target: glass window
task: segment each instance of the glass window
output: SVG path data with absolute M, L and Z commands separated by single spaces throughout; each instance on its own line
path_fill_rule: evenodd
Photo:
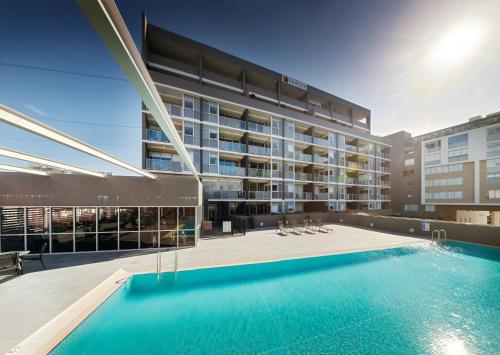
M 52 253 L 67 252 L 73 252 L 73 234 L 69 234 L 67 233 L 65 234 L 52 234 L 51 238 L 52 242 Z
M 177 208 L 175 207 L 160 207 L 160 229 L 163 230 L 176 230 L 177 228 Z
M 195 244 L 195 230 L 180 230 L 178 236 L 178 245 L 181 246 L 194 246 Z
M 158 243 L 158 231 L 151 231 L 147 232 L 140 232 L 140 247 L 141 249 L 146 248 L 154 248 L 158 246 L 157 241 Z
M 96 233 L 78 233 L 76 234 L 75 235 L 75 251 L 77 252 L 90 251 L 96 251 Z
M 114 232 L 110 233 L 106 232 L 108 233 L 99 233 L 98 236 L 98 249 L 99 251 L 112 250 L 118 250 L 118 233 Z
M 27 238 L 27 248 L 30 252 L 31 253 L 40 253 L 42 247 L 46 242 L 45 252 L 48 253 L 49 251 L 49 238 L 48 234 L 40 234 L 36 235 L 28 235 Z
M 468 133 L 464 133 L 456 136 L 450 137 L 448 139 L 448 149 L 450 149 L 467 146 L 468 144 Z
M 414 165 L 414 158 L 409 158 L 411 159 L 406 159 L 404 163 L 405 166 L 410 166 Z
M 90 207 L 84 208 L 86 207 L 76 207 L 75 226 L 75 230 L 77 233 L 84 232 L 96 232 L 96 208 Z
M 24 250 L 25 249 L 24 244 L 24 235 L 2 235 L 1 238 L 1 252 L 16 251 Z
M 138 231 L 138 227 L 139 223 L 138 218 L 138 208 L 136 207 L 129 207 L 123 208 L 123 207 L 119 209 L 120 217 L 120 231 Z
M 210 154 L 209 157 L 209 165 L 217 165 L 218 157 L 216 154 Z
M 209 138 L 212 139 L 216 139 L 214 140 L 218 139 L 218 134 L 217 129 L 211 129 L 213 128 L 209 129 Z
M 27 208 L 27 234 L 45 234 L 49 232 L 49 216 L 50 216 L 48 208 Z
M 212 114 L 218 114 L 218 105 L 213 103 L 210 103 L 209 106 L 209 113 Z
M 425 205 L 425 211 L 428 212 L 435 212 L 436 208 L 435 210 L 435 205 Z
M 173 231 L 169 230 L 171 231 L 160 231 L 160 247 L 164 248 L 167 247 L 173 247 L 177 246 L 177 231 Z
M 418 205 L 416 204 L 405 204 L 404 206 L 404 210 L 407 211 L 411 211 L 413 212 L 418 211 Z
M 111 207 L 98 208 L 98 226 L 99 232 L 109 232 L 118 230 L 118 208 Z
M 1 227 L 1 234 L 24 234 L 24 208 L 4 208 L 0 209 L 1 217 L 0 221 Z
M 156 207 L 141 207 L 140 212 L 140 230 L 143 231 L 157 231 L 158 229 L 158 208 Z
M 52 233 L 73 233 L 73 208 L 52 208 Z
M 119 243 L 119 249 L 122 250 L 133 249 L 137 249 L 139 245 L 139 233 L 137 232 L 120 232 Z
M 192 123 L 184 122 L 184 135 L 189 136 L 194 136 L 194 124 Z
M 493 199 L 500 199 L 500 190 L 489 190 L 488 193 L 488 198 Z
M 194 109 L 194 100 L 193 98 L 188 96 L 184 96 L 184 107 L 188 109 Z
M 195 208 L 193 207 L 179 207 L 179 229 L 195 229 Z

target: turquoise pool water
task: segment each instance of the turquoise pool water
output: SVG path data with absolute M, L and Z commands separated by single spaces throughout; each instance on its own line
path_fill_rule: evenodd
M 447 247 L 411 247 L 259 264 L 179 272 L 175 275 L 165 272 L 158 281 L 155 274 L 134 276 L 100 307 L 54 350 L 53 354 L 294 354 L 334 353 L 339 354 L 496 354 L 500 353 L 500 249 L 451 242 Z

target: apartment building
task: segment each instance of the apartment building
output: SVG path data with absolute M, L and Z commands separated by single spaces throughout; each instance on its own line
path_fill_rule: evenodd
M 143 58 L 182 139 L 201 177 L 204 195 L 204 218 L 219 221 L 235 214 L 255 214 L 357 210 L 381 210 L 390 208 L 390 143 L 385 139 L 370 134 L 371 114 L 368 109 L 320 90 L 295 79 L 241 59 L 147 23 L 145 16 L 143 22 Z M 188 171 L 147 109 L 143 107 L 142 117 L 143 133 L 143 167 L 155 173 L 182 174 Z
M 392 189 L 399 192 L 392 196 L 392 212 L 408 216 L 457 220 L 457 211 L 500 211 L 500 112 L 483 117 L 473 117 L 466 123 L 414 137 L 409 133 L 402 131 L 386 137 L 391 140 L 393 148 L 391 155 L 392 177 Z

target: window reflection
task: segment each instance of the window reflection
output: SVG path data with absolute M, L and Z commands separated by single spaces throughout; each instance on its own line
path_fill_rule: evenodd
M 119 246 L 120 250 L 133 249 L 138 249 L 139 243 L 139 236 L 138 232 L 123 232 L 125 233 L 120 233 L 120 235 Z
M 80 207 L 76 208 L 75 229 L 77 233 L 82 232 L 96 232 L 96 208 L 91 208 Z
M 158 243 L 158 231 L 153 231 L 155 232 L 141 232 L 140 235 L 140 248 L 154 248 L 158 246 L 157 241 Z
M 64 252 L 73 252 L 73 235 L 71 234 L 52 234 L 51 238 L 52 242 L 52 251 L 53 253 Z
M 99 215 L 98 220 L 99 232 L 118 231 L 118 208 L 112 207 L 106 207 L 104 208 L 99 208 Z
M 195 208 L 193 207 L 179 207 L 179 229 L 194 229 L 195 227 Z
M 52 233 L 73 233 L 73 208 L 52 208 Z
M 160 231 L 160 246 L 161 248 L 170 247 L 176 247 L 177 245 L 177 232 L 175 231 Z
M 0 222 L 1 230 L 1 234 L 24 234 L 24 208 L 2 208 L 1 211 L 1 218 Z
M 161 207 L 160 210 L 160 230 L 176 230 L 177 228 L 177 208 L 175 207 Z
M 120 208 L 120 231 L 138 231 L 138 208 L 136 207 L 129 207 L 125 208 Z
M 105 250 L 117 250 L 118 248 L 118 234 L 116 233 L 99 233 L 98 236 L 98 250 L 102 251 Z
M 49 209 L 41 207 L 39 208 L 27 208 L 27 234 L 41 234 L 49 232 Z
M 156 207 L 141 207 L 140 214 L 140 227 L 141 231 L 151 231 L 158 230 L 158 208 Z
M 93 233 L 79 233 L 75 234 L 75 251 L 77 252 L 88 251 L 96 251 L 96 236 L 95 232 Z

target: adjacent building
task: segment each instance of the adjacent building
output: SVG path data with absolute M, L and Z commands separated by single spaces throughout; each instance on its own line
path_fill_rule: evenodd
M 232 214 L 258 214 L 302 212 L 389 209 L 391 197 L 390 158 L 391 147 L 389 140 L 370 134 L 371 122 L 370 110 L 306 84 L 288 76 L 262 67 L 147 23 L 143 18 L 143 58 L 182 139 L 201 176 L 204 194 L 204 218 L 218 221 L 229 218 Z M 143 136 L 143 168 L 155 173 L 188 174 L 187 170 L 145 106 L 142 114 Z
M 500 112 L 483 117 L 474 117 L 465 123 L 414 137 L 410 133 L 402 131 L 386 137 L 391 140 L 393 148 L 391 153 L 392 167 L 392 189 L 399 192 L 392 196 L 392 212 L 407 216 L 412 216 L 469 222 L 473 222 L 475 218 L 483 218 L 484 214 L 465 212 L 466 211 L 500 211 Z M 497 218 L 493 213 L 490 217 Z

